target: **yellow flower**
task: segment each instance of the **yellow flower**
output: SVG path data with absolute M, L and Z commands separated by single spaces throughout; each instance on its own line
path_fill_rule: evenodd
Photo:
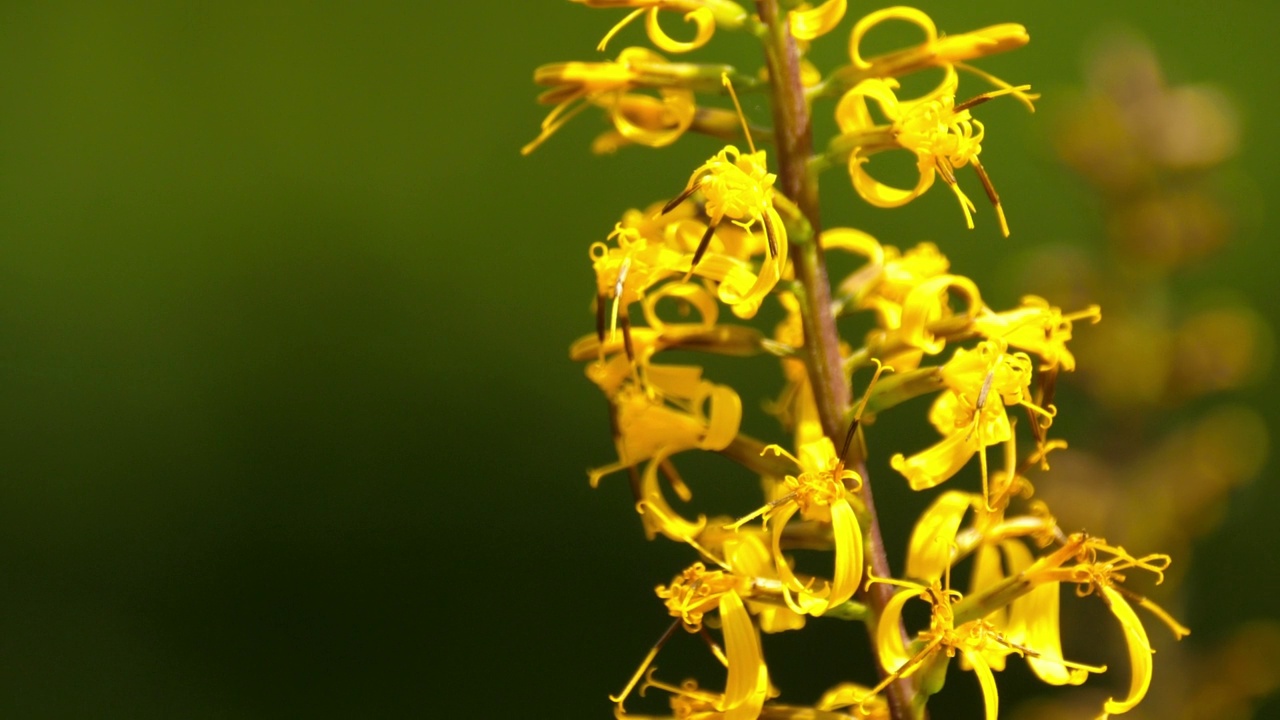
M 1079 312 L 1066 314 L 1040 297 L 1029 295 L 1022 298 L 1022 306 L 1014 310 L 1000 313 L 988 311 L 974 319 L 974 327 L 981 334 L 990 339 L 1002 339 L 1010 345 L 1039 355 L 1043 361 L 1042 369 L 1060 368 L 1069 372 L 1075 369 L 1075 358 L 1065 345 L 1071 339 L 1073 321 L 1086 319 L 1096 323 L 1100 320 L 1101 312 L 1099 306 L 1093 305 Z
M 688 129 L 696 112 L 693 91 L 671 81 L 669 66 L 662 56 L 646 48 L 624 49 L 615 62 L 569 62 L 544 65 L 535 71 L 535 83 L 552 87 L 537 98 L 540 104 L 556 105 L 542 122 L 540 135 L 522 148 L 522 154 L 529 154 L 573 117 L 591 105 L 605 108 L 620 137 L 630 142 L 656 147 L 669 145 Z M 660 98 L 628 93 L 634 88 L 657 85 Z
M 864 569 L 863 537 L 857 515 L 849 501 L 850 484 L 859 488 L 862 480 L 854 471 L 845 469 L 829 438 L 824 436 L 801 447 L 798 458 L 776 445 L 768 446 L 765 451 L 789 458 L 801 468 L 800 476 L 785 476 L 786 494 L 734 523 L 735 528 L 756 517 L 763 517 L 766 525 L 772 524 L 772 554 L 786 603 L 795 612 L 818 616 L 850 599 L 860 586 Z M 798 511 L 804 519 L 830 525 L 834 544 L 834 572 L 832 581 L 803 583 L 796 577 L 781 550 L 781 541 L 787 524 Z
M 1056 529 L 1053 519 L 1044 513 L 1004 520 L 1004 512 L 1011 494 L 1029 486 L 1016 472 L 1016 451 L 1012 436 L 1007 445 L 1007 467 L 992 475 L 993 509 L 988 510 L 982 496 L 954 491 L 943 492 L 921 516 L 914 528 L 907 555 L 906 575 L 932 584 L 946 577 L 958 558 L 972 549 L 973 557 L 969 595 L 973 597 L 998 586 L 1008 577 L 1020 574 L 1032 565 L 1033 557 L 1021 538 L 1033 537 L 1039 545 L 1046 545 Z M 1045 682 L 1058 685 L 1083 683 L 1089 671 L 1105 671 L 1063 660 L 1059 631 L 1058 582 L 1038 585 L 1012 602 L 1011 606 L 993 608 L 982 619 L 1013 648 L 1026 656 L 1029 666 Z M 991 669 L 1004 670 L 1005 654 L 994 652 L 986 657 Z M 974 524 L 964 531 L 965 540 L 959 541 L 961 521 L 970 508 L 975 512 Z
M 899 6 L 873 12 L 860 19 L 855 25 L 850 37 L 850 57 L 857 76 L 864 78 L 889 78 L 900 77 L 930 67 L 957 68 L 974 74 L 1001 89 L 1011 89 L 1010 85 L 974 67 L 967 65 L 964 61 L 1016 49 L 1030 41 L 1024 25 L 1009 23 L 997 25 L 966 33 L 940 36 L 931 18 L 919 9 Z M 865 59 L 860 49 L 864 38 L 872 29 L 887 21 L 903 21 L 918 26 L 925 34 L 924 43 Z M 1032 103 L 1038 96 L 1025 93 L 1018 89 L 1013 91 L 1014 96 L 1032 110 Z
M 1170 562 L 1169 555 L 1151 554 L 1140 557 L 1133 557 L 1121 547 L 1108 546 L 1105 540 L 1078 533 L 1068 537 L 1059 550 L 1036 561 L 1019 574 L 1035 589 L 1028 602 L 1042 605 L 1027 612 L 1025 616 L 1037 611 L 1042 619 L 1057 609 L 1047 604 L 1056 599 L 1059 583 L 1071 583 L 1077 585 L 1077 595 L 1097 594 L 1109 608 L 1120 624 L 1126 640 L 1130 661 L 1130 685 L 1128 693 L 1123 699 L 1110 698 L 1104 705 L 1102 718 L 1129 711 L 1141 701 L 1148 690 L 1152 674 L 1152 650 L 1144 627 L 1130 605 L 1131 600 L 1151 612 L 1169 627 L 1178 640 L 1189 634 L 1189 630 L 1156 604 L 1122 586 L 1128 570 L 1139 569 L 1152 573 L 1159 585 Z M 1074 559 L 1076 564 L 1064 564 Z M 1053 590 L 1041 590 L 1042 585 Z M 1036 591 L 1044 593 L 1035 598 Z M 1036 630 L 1029 626 L 1027 632 Z
M 647 536 L 662 534 L 684 543 L 696 536 L 705 523 L 704 518 L 692 523 L 685 521 L 669 507 L 657 483 L 658 468 L 664 468 L 678 496 L 687 501 L 692 495 L 675 472 L 665 467 L 671 455 L 692 449 L 721 450 L 736 437 L 742 413 L 741 402 L 733 388 L 713 384 L 701 378 L 701 368 L 694 366 L 648 366 L 645 387 L 630 381 L 618 381 L 617 375 L 628 372 L 629 367 L 613 363 L 598 362 L 591 365 L 587 374 L 603 388 L 616 387 L 610 398 L 614 408 L 615 438 L 619 461 L 590 471 L 591 486 L 595 487 L 604 475 L 649 461 L 639 488 L 637 510 L 641 513 Z
M 745 154 L 733 146 L 726 147 L 693 172 L 685 190 L 665 206 L 664 212 L 675 209 L 696 192 L 701 193 L 709 219 L 705 233 L 694 253 L 689 272 L 720 280 L 719 293 L 721 300 L 730 305 L 737 316 L 744 318 L 753 318 L 764 298 L 782 277 L 787 260 L 788 240 L 786 229 L 774 205 L 775 193 L 773 185 L 777 176 L 767 171 L 765 151 L 755 151 Z M 765 236 L 767 252 L 758 275 L 744 269 L 741 262 L 727 257 L 707 258 L 709 267 L 699 267 L 716 232 L 725 218 L 749 234 L 759 228 Z
M 673 579 L 670 585 L 656 587 L 656 593 L 665 603 L 671 615 L 689 632 L 702 632 L 704 615 L 718 611 L 724 642 L 724 653 L 716 655 L 728 668 L 725 691 L 719 694 L 700 691 L 693 682 L 678 688 L 646 677 L 642 689 L 653 687 L 665 690 L 685 699 L 686 707 L 713 711 L 727 720 L 755 720 L 769 695 L 770 685 L 757 630 L 744 603 L 742 595 L 750 586 L 750 580 L 725 570 L 707 570 L 702 563 L 695 563 Z M 624 717 L 623 702 L 642 677 L 664 642 L 671 634 L 670 630 L 648 655 L 621 694 L 610 697 L 615 703 L 615 716 Z
M 958 77 L 952 67 L 947 66 L 945 79 L 937 89 L 919 100 L 902 102 L 895 95 L 897 80 L 873 78 L 864 80 L 844 95 L 835 113 L 843 136 L 836 141 L 851 146 L 848 165 L 854 188 L 867 202 L 879 207 L 899 207 L 918 197 L 928 190 L 939 175 L 959 199 L 968 227 L 972 230 L 974 205 L 957 185 L 955 170 L 972 165 L 997 213 L 1002 232 L 1006 237 L 1009 233 L 1002 206 L 985 170 L 978 160 L 984 135 L 983 125 L 970 116 L 969 109 L 996 96 L 1018 92 L 1026 88 L 1009 88 L 985 93 L 963 103 L 955 102 Z M 916 156 L 917 182 L 912 189 L 895 188 L 876 180 L 863 167 L 873 154 L 897 148 L 908 150 Z M 875 124 L 867 100 L 874 101 L 891 124 L 885 126 Z
M 891 581 L 908 589 L 895 593 L 886 605 L 875 628 L 875 639 L 881 664 L 888 676 L 871 692 L 878 693 L 899 677 L 908 677 L 923 669 L 925 674 L 919 685 L 921 691 L 931 695 L 940 688 L 949 659 L 958 653 L 978 678 L 983 694 L 986 720 L 996 720 L 998 713 L 998 694 L 988 657 L 1005 655 L 1015 651 L 985 621 L 977 620 L 955 626 L 952 606 L 961 599 L 960 593 L 945 589 L 937 583 L 925 585 L 901 581 Z M 904 605 L 911 599 L 921 599 L 930 603 L 932 611 L 929 628 L 918 633 L 919 650 L 910 655 L 903 642 L 900 627 Z M 872 582 L 889 582 L 873 579 Z
M 944 437 L 939 443 L 908 458 L 899 453 L 891 457 L 891 466 L 905 476 L 913 490 L 928 489 L 948 479 L 962 468 L 975 453 L 980 453 L 984 499 L 988 508 L 990 504 L 985 448 L 1008 440 L 1012 434 L 1005 406 L 1021 405 L 1046 418 L 1051 414 L 1029 400 L 1031 364 L 1025 353 L 1008 353 L 1004 342 L 983 341 L 973 350 L 957 349 L 953 359 L 942 367 L 942 377 L 948 388 L 940 394 L 930 411 L 929 420 Z
M 641 15 L 646 15 L 646 30 L 651 41 L 665 51 L 676 53 L 688 52 L 703 46 L 711 39 L 718 25 L 732 29 L 742 26 L 750 17 L 746 10 L 730 0 L 571 0 L 589 7 L 604 8 L 616 8 L 629 7 L 636 8 L 608 32 L 598 45 L 598 49 L 603 51 L 611 39 L 623 28 Z M 659 25 L 658 14 L 663 10 L 683 12 L 685 21 L 694 23 L 696 28 L 695 38 L 690 41 L 678 41 L 666 34 Z
M 629 306 L 644 299 L 646 291 L 663 280 L 680 274 L 687 263 L 687 256 L 663 243 L 654 243 L 635 230 L 619 224 L 608 238 L 616 241 L 616 247 L 611 248 L 604 242 L 593 243 L 589 251 L 597 281 L 597 333 L 602 343 L 608 338 L 614 338 L 621 322 L 622 331 L 626 337 L 628 357 L 635 358 L 635 352 L 631 344 Z

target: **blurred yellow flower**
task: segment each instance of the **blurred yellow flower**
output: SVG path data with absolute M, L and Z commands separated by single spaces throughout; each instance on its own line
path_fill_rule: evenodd
M 568 121 L 591 105 L 603 107 L 620 136 L 630 142 L 656 147 L 665 146 L 675 141 L 691 125 L 696 109 L 693 90 L 673 84 L 658 87 L 660 97 L 632 94 L 628 91 L 662 79 L 668 74 L 662 71 L 667 59 L 646 48 L 632 47 L 625 49 L 613 62 L 573 62 L 553 63 L 539 67 L 534 74 L 535 83 L 552 87 L 540 95 L 537 102 L 555 106 L 542 122 L 540 135 L 521 149 L 522 155 L 531 153 Z
M 1099 321 L 1101 317 L 1100 306 L 1094 305 L 1075 313 L 1065 314 L 1042 298 L 1030 295 L 1022 297 L 1022 306 L 1014 310 L 998 313 L 988 311 L 974 319 L 974 325 L 979 333 L 988 339 L 1002 339 L 1010 345 L 1039 355 L 1043 359 L 1042 369 L 1061 367 L 1065 371 L 1073 371 L 1075 367 L 1075 358 L 1065 345 L 1072 337 L 1073 322 L 1081 320 Z
M 604 8 L 636 8 L 608 32 L 598 45 L 598 49 L 603 51 L 611 39 L 624 27 L 642 15 L 646 15 L 646 31 L 651 41 L 660 48 L 668 52 L 679 53 L 691 51 L 705 45 L 714 34 L 717 26 L 737 28 L 749 19 L 749 14 L 740 6 L 730 0 L 571 0 L 589 7 Z M 669 36 L 659 25 L 658 14 L 664 10 L 684 13 L 684 21 L 694 23 L 696 27 L 695 38 L 689 41 L 679 41 Z
M 964 61 L 1016 49 L 1029 42 L 1029 36 L 1024 26 L 1012 23 L 1001 24 L 970 32 L 941 36 L 931 18 L 924 12 L 912 7 L 896 6 L 869 13 L 856 23 L 850 36 L 849 47 L 852 66 L 863 77 L 895 78 L 930 67 L 958 68 L 974 74 L 1001 89 L 1012 87 L 997 78 L 964 63 Z M 915 25 L 924 32 L 924 41 L 916 45 L 868 58 L 861 51 L 862 42 L 871 30 L 888 21 L 900 21 Z M 1037 97 L 1018 90 L 1013 94 L 1031 109 L 1031 101 Z
M 799 40 L 806 41 L 812 40 L 825 34 L 834 28 L 843 18 L 847 8 L 847 0 L 828 0 L 813 8 L 807 2 L 789 13 L 789 22 L 792 35 Z

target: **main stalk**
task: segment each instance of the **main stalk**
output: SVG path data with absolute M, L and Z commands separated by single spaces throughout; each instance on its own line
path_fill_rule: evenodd
M 757 0 L 757 11 L 768 33 L 765 44 L 772 89 L 779 190 L 796 203 L 812 229 L 812 236 L 793 240 L 791 250 L 805 338 L 804 356 L 823 430 L 836 447 L 840 447 L 846 432 L 845 415 L 852 399 L 839 354 L 840 341 L 834 318 L 824 255 L 818 241 L 821 231 L 817 178 L 809 172 L 808 162 L 812 153 L 812 123 L 800 72 L 801 55 L 786 18 L 775 0 Z M 865 462 L 859 462 L 856 469 L 863 479 L 861 495 L 870 519 L 867 535 L 867 549 L 872 573 L 878 577 L 892 577 L 884 547 Z M 902 677 L 888 687 L 887 693 L 893 720 L 911 720 L 917 717 L 912 680 Z M 892 587 L 883 583 L 874 583 L 862 595 L 878 619 L 892 594 Z M 884 668 L 877 663 L 878 672 L 885 674 Z

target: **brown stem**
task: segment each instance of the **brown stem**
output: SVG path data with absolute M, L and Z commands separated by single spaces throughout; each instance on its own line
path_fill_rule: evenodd
M 784 15 L 780 15 L 776 0 L 758 0 L 757 5 L 761 21 L 770 29 L 766 45 L 774 98 L 775 141 L 778 158 L 780 191 L 797 205 L 811 227 L 811 237 L 794 242 L 791 249 L 795 274 L 804 296 L 800 300 L 804 308 L 805 358 L 815 389 L 822 426 L 827 435 L 838 440 L 843 437 L 843 412 L 849 401 L 849 390 L 838 353 L 839 339 L 833 315 L 830 311 L 831 297 L 824 256 L 818 247 L 817 238 L 821 231 L 816 179 L 807 172 L 807 164 L 812 152 L 811 120 L 800 79 L 800 55 Z
M 795 275 L 798 282 L 805 342 L 804 359 L 809 373 L 823 430 L 837 447 L 844 436 L 844 413 L 850 402 L 850 392 L 839 354 L 839 337 L 831 307 L 831 292 L 824 259 L 818 240 L 821 228 L 816 177 L 807 170 L 812 151 L 812 126 L 800 74 L 800 54 L 785 14 L 779 11 L 778 0 L 757 0 L 758 14 L 768 33 L 765 42 L 769 73 L 772 82 L 775 141 L 778 158 L 780 191 L 797 204 L 812 228 L 811 236 L 793 241 L 791 250 Z M 857 469 L 863 480 L 861 494 L 870 519 L 866 544 L 872 573 L 879 577 L 892 577 L 881 535 L 865 463 L 859 462 Z M 886 689 L 893 720 L 917 719 L 913 685 L 910 678 L 899 678 Z M 863 594 L 877 619 L 893 593 L 891 586 L 883 583 L 875 583 Z M 886 673 L 877 661 L 878 671 Z

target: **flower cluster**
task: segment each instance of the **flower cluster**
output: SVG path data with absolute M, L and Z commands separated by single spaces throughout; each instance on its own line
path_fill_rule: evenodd
M 829 168 L 847 167 L 854 195 L 877 207 L 904 207 L 941 179 L 956 195 L 970 229 L 976 207 L 962 188 L 961 168 L 971 166 L 1007 236 L 1004 208 L 979 156 L 987 133 L 973 113 L 987 100 L 1007 95 L 1031 107 L 1029 86 L 1008 84 L 968 63 L 1027 43 L 1026 29 L 1012 23 L 944 36 L 922 10 L 898 7 L 871 13 L 852 25 L 847 63 L 824 73 L 804 59 L 810 44 L 836 32 L 848 9 L 844 0 L 795 5 L 761 0 L 752 11 L 731 0 L 575 0 L 594 9 L 630 9 L 600 42 L 601 51 L 641 17 L 650 43 L 668 54 L 703 48 L 721 31 L 753 35 L 763 44 L 766 66 L 748 73 L 727 65 L 671 62 L 647 48 L 624 48 L 615 61 L 558 63 L 538 69 L 534 81 L 551 87 L 540 100 L 554 106 L 528 153 L 579 112 L 597 106 L 611 127 L 593 146 L 607 152 L 626 145 L 669 146 L 686 133 L 707 134 L 730 143 L 673 183 L 671 196 L 625 214 L 588 252 L 595 275 L 595 328 L 569 350 L 606 397 L 618 458 L 589 472 L 593 486 L 616 474 L 627 474 L 644 532 L 688 546 L 692 563 L 655 592 L 674 620 L 613 702 L 619 718 L 645 689 L 664 691 L 677 718 L 915 718 L 943 684 L 952 657 L 979 679 L 988 720 L 997 718 L 999 698 L 995 676 L 1015 654 L 1049 685 L 1078 685 L 1107 668 L 1063 656 L 1058 607 L 1067 588 L 1108 607 L 1129 650 L 1129 687 L 1102 704 L 1103 715 L 1126 713 L 1144 698 L 1152 673 L 1152 648 L 1136 605 L 1182 637 L 1188 630 L 1125 583 L 1135 569 L 1162 581 L 1168 555 L 1133 555 L 1095 535 L 1062 529 L 1026 476 L 1067 445 L 1055 437 L 1057 376 L 1077 368 L 1069 343 L 1077 323 L 1101 319 L 1096 305 L 1065 311 L 1036 295 L 1001 310 L 987 305 L 975 279 L 953 272 L 945 254 L 931 242 L 900 250 L 854 228 L 820 228 L 815 177 Z M 783 699 L 768 670 L 761 634 L 803 631 L 815 617 L 866 623 L 879 667 L 835 687 L 811 705 Z M 769 445 L 742 432 L 744 406 L 737 389 L 711 380 L 686 358 L 697 352 L 778 361 L 786 387 L 769 409 L 780 421 L 788 442 Z M 678 454 L 719 453 L 761 478 L 760 508 L 738 519 L 684 511 L 694 489 L 677 468 Z M 895 576 L 883 548 L 866 465 L 876 449 L 912 490 L 939 494 L 915 524 L 902 573 Z M 727 674 L 723 691 L 656 678 L 655 657 L 680 628 L 701 638 Z M 866 430 L 877 416 L 926 395 L 933 398 L 926 419 L 940 437 L 934 445 L 915 451 Z M 918 174 L 914 187 L 898 188 L 876 178 L 873 157 L 893 150 L 911 153 Z M 862 49 L 868 33 L 887 22 L 908 23 L 923 34 L 917 43 L 874 55 Z M 828 102 L 840 130 L 820 153 L 812 150 L 811 112 Z M 774 105 L 772 128 L 746 119 L 737 92 L 768 96 Z M 900 79 L 924 70 L 942 79 L 918 98 L 902 97 Z M 837 282 L 828 282 L 826 256 L 852 254 L 856 268 Z M 840 338 L 835 321 L 861 315 L 872 328 L 859 338 Z M 692 24 L 694 38 L 677 41 L 662 26 L 671 13 Z M 750 323 L 767 302 L 784 318 L 771 333 Z M 918 628 L 903 619 L 912 599 L 929 605 L 929 621 Z M 1004 448 L 1003 469 L 988 469 L 988 448 Z M 797 566 L 799 550 L 817 552 L 824 562 Z M 981 93 L 957 95 L 968 77 L 983 83 Z M 1016 451 L 1020 415 L 1029 453 Z M 952 575 L 966 572 L 967 590 L 952 588 Z

